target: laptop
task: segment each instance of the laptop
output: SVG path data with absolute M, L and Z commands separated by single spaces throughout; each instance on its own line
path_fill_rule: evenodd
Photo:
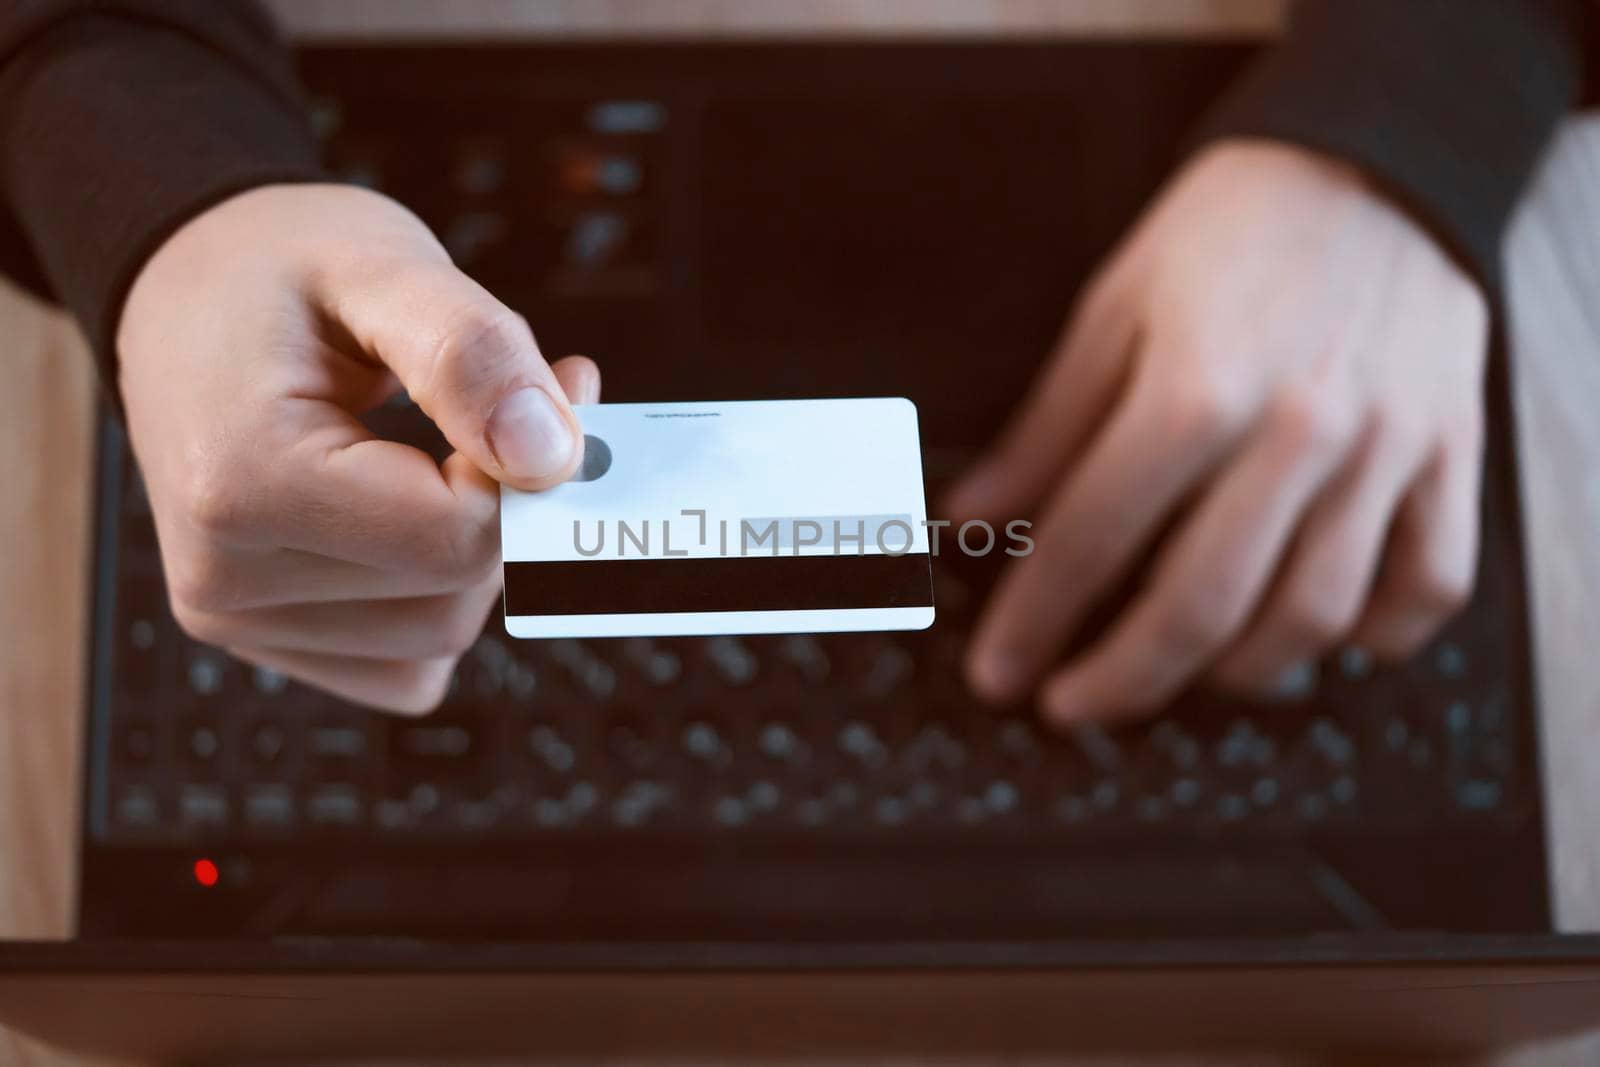
M 1516 470 L 1503 358 L 1493 380 L 1482 560 L 1474 603 L 1410 665 L 1381 669 L 1360 648 L 1339 649 L 1288 702 L 1256 703 L 1196 690 L 1149 723 L 1053 735 L 1023 709 L 980 707 L 954 668 L 997 561 L 946 555 L 934 566 L 939 622 L 925 633 L 514 642 L 496 616 L 465 658 L 441 711 L 420 721 L 370 714 L 186 639 L 168 614 L 148 504 L 119 426 L 101 425 L 78 941 L 0 948 L 0 1017 L 74 1047 L 193 1060 L 239 1054 L 831 1050 L 933 1052 L 1273 1044 L 1467 1048 L 1600 1023 L 1600 938 L 1553 936 Z M 1051 345 L 1078 287 L 1179 159 L 1186 130 L 1251 53 L 1237 43 L 735 43 L 314 47 L 301 57 L 330 162 L 344 178 L 381 188 L 420 212 L 461 265 L 535 324 L 544 350 L 594 355 L 613 401 L 907 394 L 919 405 L 930 493 L 952 478 L 999 427 Z M 402 399 L 370 417 L 378 433 L 441 450 L 433 427 Z

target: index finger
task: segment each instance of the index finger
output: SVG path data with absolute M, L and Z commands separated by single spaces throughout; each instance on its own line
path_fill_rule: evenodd
M 1127 570 L 1189 490 L 1218 464 L 1236 442 L 1244 422 L 1241 406 L 1210 389 L 1176 379 L 1166 361 L 1145 356 L 1127 395 L 1080 465 L 1050 503 L 1034 536 L 1035 551 L 1010 565 L 979 622 L 968 660 L 968 673 L 979 692 L 997 702 L 1018 699 L 1047 668 L 1087 609 Z
M 274 405 L 272 426 L 250 436 L 252 457 L 232 471 L 238 485 L 230 491 L 234 504 L 213 511 L 210 533 L 227 542 L 298 550 L 379 568 L 451 576 L 481 575 L 498 555 L 498 486 L 462 455 L 452 455 L 442 465 L 417 448 L 373 436 L 356 418 L 330 401 L 292 397 Z

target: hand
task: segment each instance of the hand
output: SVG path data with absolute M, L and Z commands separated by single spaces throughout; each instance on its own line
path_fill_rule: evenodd
M 582 436 L 570 405 L 598 399 L 598 370 L 578 356 L 548 367 L 524 321 L 459 271 L 420 221 L 388 198 L 350 186 L 296 185 L 261 187 L 232 197 L 184 224 L 143 266 L 126 301 L 116 340 L 128 429 L 152 502 L 173 613 L 189 635 L 352 700 L 406 713 L 427 711 L 441 699 L 457 658 L 474 640 L 500 590 L 497 481 L 530 490 L 566 480 L 581 460 Z M 457 451 L 441 465 L 412 447 L 374 439 L 356 418 L 403 386 Z
M 1336 643 L 1350 640 L 1388 658 L 1412 654 L 1469 595 L 1476 567 L 1487 327 L 1487 303 L 1478 288 L 1425 233 L 1344 165 L 1305 150 L 1263 141 L 1233 141 L 1211 146 L 1177 177 L 1088 289 L 1060 347 L 1002 440 L 952 493 L 951 514 L 1005 520 L 1037 510 L 1034 553 L 1012 563 L 985 610 L 969 651 L 968 674 L 977 691 L 997 701 L 1018 700 L 1038 684 L 1042 711 L 1056 724 L 1154 711 L 1204 672 L 1231 686 L 1264 692 Z M 1055 663 L 1092 604 L 1122 579 L 1151 546 L 1160 546 L 1135 595 L 1112 625 L 1070 664 Z

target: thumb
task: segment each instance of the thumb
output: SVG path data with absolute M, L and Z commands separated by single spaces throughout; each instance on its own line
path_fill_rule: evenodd
M 567 392 L 542 355 L 526 321 L 446 261 L 409 263 L 382 286 L 348 287 L 325 300 L 330 313 L 362 350 L 382 361 L 455 449 L 496 481 L 525 490 L 545 489 L 566 480 L 581 462 L 582 434 Z

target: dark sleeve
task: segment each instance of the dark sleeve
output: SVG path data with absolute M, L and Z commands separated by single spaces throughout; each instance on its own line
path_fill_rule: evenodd
M 1589 0 L 1303 0 L 1295 7 L 1286 39 L 1259 59 L 1202 124 L 1197 140 L 1257 135 L 1290 142 L 1335 155 L 1358 166 L 1423 224 L 1494 295 L 1498 293 L 1502 236 L 1516 201 L 1561 116 L 1573 107 L 1581 87 L 1589 17 Z
M 185 220 L 237 191 L 269 182 L 315 179 L 319 174 L 316 146 L 307 126 L 287 55 L 264 13 L 242 0 L 8 0 L 0 6 L 0 269 L 24 286 L 67 307 L 78 319 L 114 387 L 114 339 L 123 299 L 144 260 Z

